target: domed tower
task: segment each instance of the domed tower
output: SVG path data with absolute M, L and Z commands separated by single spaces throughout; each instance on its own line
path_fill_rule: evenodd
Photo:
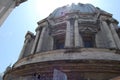
M 118 21 L 113 18 L 111 14 L 96 7 L 90 4 L 85 4 L 77 3 L 79 4 L 74 4 L 61 7 L 60 7 L 55 10 L 46 18 L 38 22 L 38 26 L 36 29 L 36 35 L 30 32 L 27 32 L 24 43 L 23 48 L 21 52 L 18 60 L 13 66 L 10 70 L 6 71 L 5 75 L 4 76 L 4 80 L 109 80 L 119 76 L 120 74 L 120 42 L 120 36 L 117 34 L 120 34 L 120 30 L 118 27 Z

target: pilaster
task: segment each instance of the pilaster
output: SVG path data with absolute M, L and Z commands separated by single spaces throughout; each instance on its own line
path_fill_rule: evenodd
M 65 43 L 65 48 L 71 48 L 72 47 L 71 42 L 71 35 L 69 34 L 71 34 L 70 21 L 68 19 L 66 22 L 67 25 L 66 30 Z
M 74 26 L 74 33 L 75 37 L 74 35 L 75 42 L 74 40 L 75 44 L 75 48 L 83 47 L 82 43 L 83 45 L 83 43 L 81 35 L 79 33 L 78 20 L 76 18 Z
M 20 60 L 23 56 L 25 52 L 25 50 L 29 41 L 31 37 L 29 34 L 26 34 L 24 44 L 19 57 Z
M 104 34 L 106 38 L 107 43 L 106 43 L 108 48 L 112 48 L 112 49 L 116 48 L 116 47 L 112 34 L 108 25 L 105 20 L 102 20 L 101 23 L 102 23 L 101 30 L 104 30 L 102 31 L 106 34 Z
M 110 23 L 110 28 L 114 39 L 116 44 L 117 48 L 120 49 L 120 39 L 117 33 L 113 24 L 114 23 Z
M 95 39 L 96 47 L 99 48 L 105 48 L 107 46 L 105 42 L 106 42 L 105 39 L 106 38 L 104 34 L 104 33 L 101 32 L 103 31 L 98 31 L 95 35 Z
M 36 52 L 40 52 L 42 49 L 42 44 L 44 39 L 44 35 L 46 30 L 46 26 L 45 25 L 42 29 L 41 34 L 39 38 L 38 44 Z
M 40 34 L 40 30 L 37 29 L 36 34 L 36 36 L 32 47 L 31 54 L 34 54 L 35 53 L 35 49 L 36 49 L 39 38 Z

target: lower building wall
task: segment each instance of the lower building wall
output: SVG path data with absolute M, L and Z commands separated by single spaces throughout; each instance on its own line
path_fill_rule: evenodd
M 68 73 L 63 73 L 66 74 L 67 78 L 67 79 L 64 80 L 120 80 L 120 78 L 117 77 L 118 75 L 119 74 L 105 73 L 99 73 L 85 72 L 72 72 L 72 71 Z M 32 74 L 34 75 L 23 76 L 15 77 L 12 76 L 8 78 L 4 79 L 5 80 L 53 80 L 53 76 L 55 76 L 53 74 L 43 73 L 44 74 L 38 73 L 36 75 Z M 55 80 L 61 80 L 59 78 L 61 77 L 62 78 L 65 76 L 61 76 L 61 74 L 55 77 L 58 78 Z M 115 78 L 116 76 L 117 78 Z
M 63 77 L 65 74 L 67 77 L 67 79 L 63 79 L 62 80 L 109 80 L 112 79 L 114 80 L 114 78 L 120 75 L 120 65 L 119 67 L 120 62 L 118 61 L 111 61 L 107 60 L 109 61 L 99 60 L 63 60 L 61 61 L 49 61 L 30 64 L 25 65 L 15 68 L 11 69 L 10 71 L 6 72 L 4 76 L 4 80 L 54 80 L 53 77 L 56 74 L 57 76 L 57 78 L 59 78 Z M 61 71 L 54 74 L 54 71 L 56 68 L 59 71 Z M 59 80 L 61 79 L 56 79 Z

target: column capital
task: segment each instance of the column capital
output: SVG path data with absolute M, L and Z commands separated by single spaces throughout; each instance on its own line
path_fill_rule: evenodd
M 47 21 L 43 20 L 45 21 L 38 22 L 38 26 L 35 31 L 39 30 L 44 27 L 47 27 L 49 25 Z
M 102 21 L 109 21 L 111 17 L 106 16 L 102 15 L 100 17 L 101 22 Z
M 25 36 L 26 39 L 29 39 L 35 36 L 34 35 L 32 32 L 28 31 Z
M 66 20 L 74 19 L 78 19 L 79 18 L 78 15 L 75 15 L 71 16 L 67 15 L 66 18 Z
M 38 26 L 35 30 L 36 32 L 40 30 L 41 28 L 41 26 L 39 24 Z
M 112 18 L 111 18 L 108 20 L 112 23 L 114 23 L 118 24 L 119 23 L 116 19 Z
M 101 21 L 106 21 L 108 19 L 106 18 L 101 18 Z
M 79 16 L 77 15 L 75 15 L 75 19 L 79 19 Z

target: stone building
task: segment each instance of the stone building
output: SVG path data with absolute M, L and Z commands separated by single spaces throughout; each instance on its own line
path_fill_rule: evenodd
M 0 0 L 0 27 L 2 24 L 11 12 L 15 7 L 22 3 L 26 1 L 27 0 Z
M 90 4 L 83 4 L 79 3 L 77 4 L 73 4 L 66 6 L 60 7 L 55 10 L 46 18 L 38 22 L 38 26 L 35 31 L 37 31 L 35 35 L 31 32 L 28 31 L 26 35 L 25 34 L 25 39 L 23 47 L 18 60 L 13 66 L 13 67 L 6 71 L 4 76 L 4 80 L 112 80 L 116 79 L 119 80 L 120 72 L 120 34 L 120 30 L 118 26 L 118 21 L 112 17 L 112 14 L 100 9 L 100 8 L 94 6 Z M 65 79 L 59 79 L 57 76 L 56 79 L 53 79 L 54 69 L 56 69 L 60 71 L 66 75 L 68 77 Z M 60 73 L 57 75 L 60 76 Z

